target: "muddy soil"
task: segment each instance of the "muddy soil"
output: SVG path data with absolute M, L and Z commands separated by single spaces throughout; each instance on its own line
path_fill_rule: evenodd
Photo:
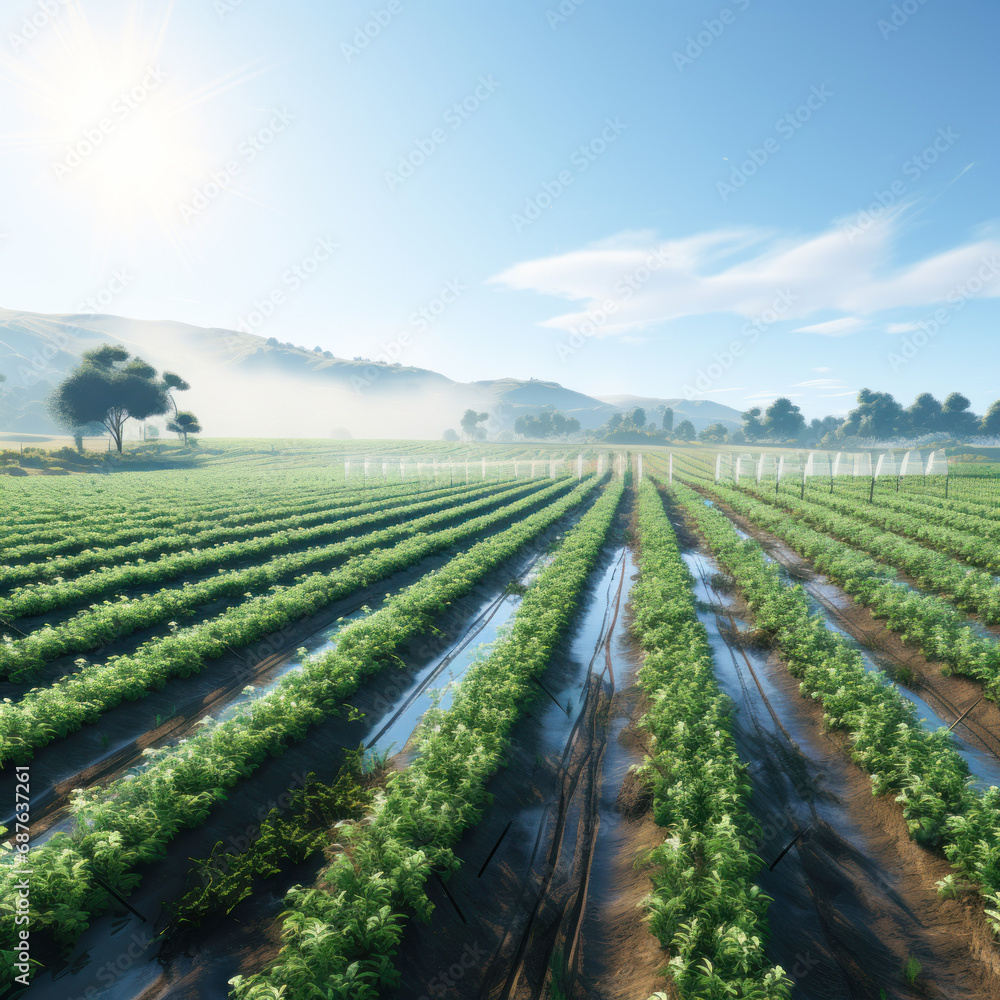
M 685 558 L 693 572 L 716 657 L 720 682 L 737 705 L 735 735 L 741 758 L 747 761 L 753 789 L 751 807 L 764 829 L 757 851 L 767 865 L 758 883 L 771 897 L 769 955 L 795 979 L 794 1000 L 910 998 L 972 998 L 1000 996 L 1000 958 L 983 919 L 981 903 L 940 899 L 934 884 L 952 871 L 945 859 L 911 842 L 900 809 L 890 797 L 874 798 L 869 777 L 850 761 L 846 739 L 823 728 L 821 705 L 800 696 L 797 683 L 774 653 L 751 644 L 752 620 L 739 594 L 693 534 L 681 525 L 677 511 L 671 511 L 688 548 Z
M 1000 760 L 1000 705 L 984 698 L 982 686 L 972 678 L 947 674 L 948 666 L 929 659 L 913 646 L 906 643 L 869 609 L 813 568 L 809 562 L 780 539 L 761 529 L 717 499 L 713 504 L 745 533 L 757 541 L 770 556 L 823 607 L 834 624 L 857 642 L 887 674 L 904 689 L 918 695 L 948 727 L 962 717 L 955 734 L 977 754 L 992 761 Z

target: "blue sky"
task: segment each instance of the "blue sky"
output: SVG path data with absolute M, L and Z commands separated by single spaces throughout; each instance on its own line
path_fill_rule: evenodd
M 634 0 L 509 0 L 502 4 L 390 0 L 280 3 L 274 0 L 19 1 L 6 5 L 0 27 L 0 88 L 7 124 L 0 139 L 0 176 L 7 195 L 0 211 L 0 306 L 45 312 L 100 311 L 248 330 L 347 356 L 388 356 L 463 380 L 510 376 L 552 379 L 587 392 L 708 397 L 740 408 L 791 394 L 810 417 L 845 411 L 860 386 L 889 389 L 908 402 L 918 391 L 964 391 L 981 412 L 1000 394 L 994 371 L 1000 244 L 996 199 L 995 43 L 1000 15 L 986 0 L 812 3 L 739 0 L 672 5 Z

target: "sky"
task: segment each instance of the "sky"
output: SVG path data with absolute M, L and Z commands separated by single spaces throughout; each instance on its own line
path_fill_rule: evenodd
M 664 4 L 651 0 L 345 1 L 334 4 L 302 0 L 10 0 L 0 16 L 0 184 L 0 307 L 49 313 L 98 312 L 244 330 L 344 356 L 382 357 L 432 369 L 460 381 L 507 377 L 550 379 L 587 393 L 712 399 L 743 409 L 789 395 L 809 417 L 845 413 L 861 386 L 891 391 L 908 403 L 918 392 L 965 392 L 980 413 L 1000 394 L 996 378 L 1000 245 L 996 188 L 995 47 L 1000 11 L 986 0 L 842 0 L 838 4 L 743 0 Z

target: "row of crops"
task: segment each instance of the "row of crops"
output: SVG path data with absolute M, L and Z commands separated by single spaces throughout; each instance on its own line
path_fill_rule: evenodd
M 732 704 L 724 694 L 675 526 L 684 522 L 743 596 L 758 637 L 798 682 L 878 794 L 896 799 L 912 839 L 946 859 L 954 873 L 940 884 L 944 893 L 977 893 L 988 926 L 1000 926 L 1000 791 L 978 785 L 950 732 L 927 727 L 912 702 L 821 615 L 726 511 L 781 539 L 929 657 L 981 683 L 988 698 L 1000 695 L 997 642 L 979 623 L 1000 622 L 1000 583 L 991 573 L 998 519 L 974 494 L 872 496 L 858 487 L 830 495 L 817 483 L 797 491 L 716 482 L 709 462 L 676 455 L 671 483 L 666 459 L 645 455 L 645 476 L 631 482 L 620 460 L 554 469 L 540 460 L 528 478 L 443 476 L 381 483 L 326 478 L 331 469 L 280 470 L 254 484 L 224 470 L 81 479 L 76 498 L 73 482 L 41 480 L 34 505 L 29 485 L 18 481 L 7 511 L 0 585 L 0 767 L 5 777 L 56 752 L 118 709 L 210 674 L 227 659 L 356 600 L 372 605 L 292 670 L 176 739 L 149 748 L 126 770 L 69 794 L 67 818 L 44 834 L 10 842 L 31 848 L 0 857 L 0 969 L 11 982 L 20 972 L 17 892 L 30 871 L 33 976 L 74 946 L 101 915 L 119 909 L 156 863 L 190 864 L 175 851 L 181 834 L 219 820 L 221 804 L 294 746 L 307 748 L 320 725 L 353 718 L 350 702 L 359 692 L 389 684 L 415 642 L 432 634 L 449 609 L 543 538 L 560 534 L 499 639 L 475 658 L 448 702 L 426 712 L 410 740 L 405 763 L 376 795 L 340 794 L 345 812 L 327 835 L 328 862 L 316 879 L 284 897 L 281 952 L 232 981 L 232 994 L 244 1000 L 325 996 L 374 1000 L 401 988 L 397 956 L 409 922 L 431 916 L 431 886 L 459 869 L 458 840 L 489 814 L 491 778 L 502 767 L 560 646 L 567 641 L 613 524 L 630 517 L 640 574 L 630 591 L 630 633 L 641 658 L 643 764 L 638 773 L 663 839 L 641 863 L 649 878 L 646 924 L 658 943 L 671 998 L 790 1000 L 796 975 L 769 959 L 768 896 L 760 889 L 759 826 L 752 813 L 753 783 L 733 737 Z M 208 912 L 222 885 L 198 890 Z M 276 820 L 268 843 L 281 841 L 284 820 Z

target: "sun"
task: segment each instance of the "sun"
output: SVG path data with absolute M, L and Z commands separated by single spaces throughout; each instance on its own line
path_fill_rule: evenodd
M 0 77 L 23 124 L 19 131 L 0 137 L 0 146 L 37 162 L 37 179 L 45 194 L 68 211 L 90 216 L 97 241 L 106 245 L 119 240 L 147 239 L 157 231 L 188 257 L 181 206 L 206 178 L 214 165 L 213 153 L 202 139 L 208 131 L 204 104 L 261 71 L 256 67 L 193 85 L 183 66 L 179 71 L 164 59 L 163 46 L 170 22 L 170 4 L 159 22 L 143 26 L 141 4 L 134 3 L 114 34 L 94 32 L 79 0 L 71 0 L 40 29 L 25 50 L 0 59 Z

